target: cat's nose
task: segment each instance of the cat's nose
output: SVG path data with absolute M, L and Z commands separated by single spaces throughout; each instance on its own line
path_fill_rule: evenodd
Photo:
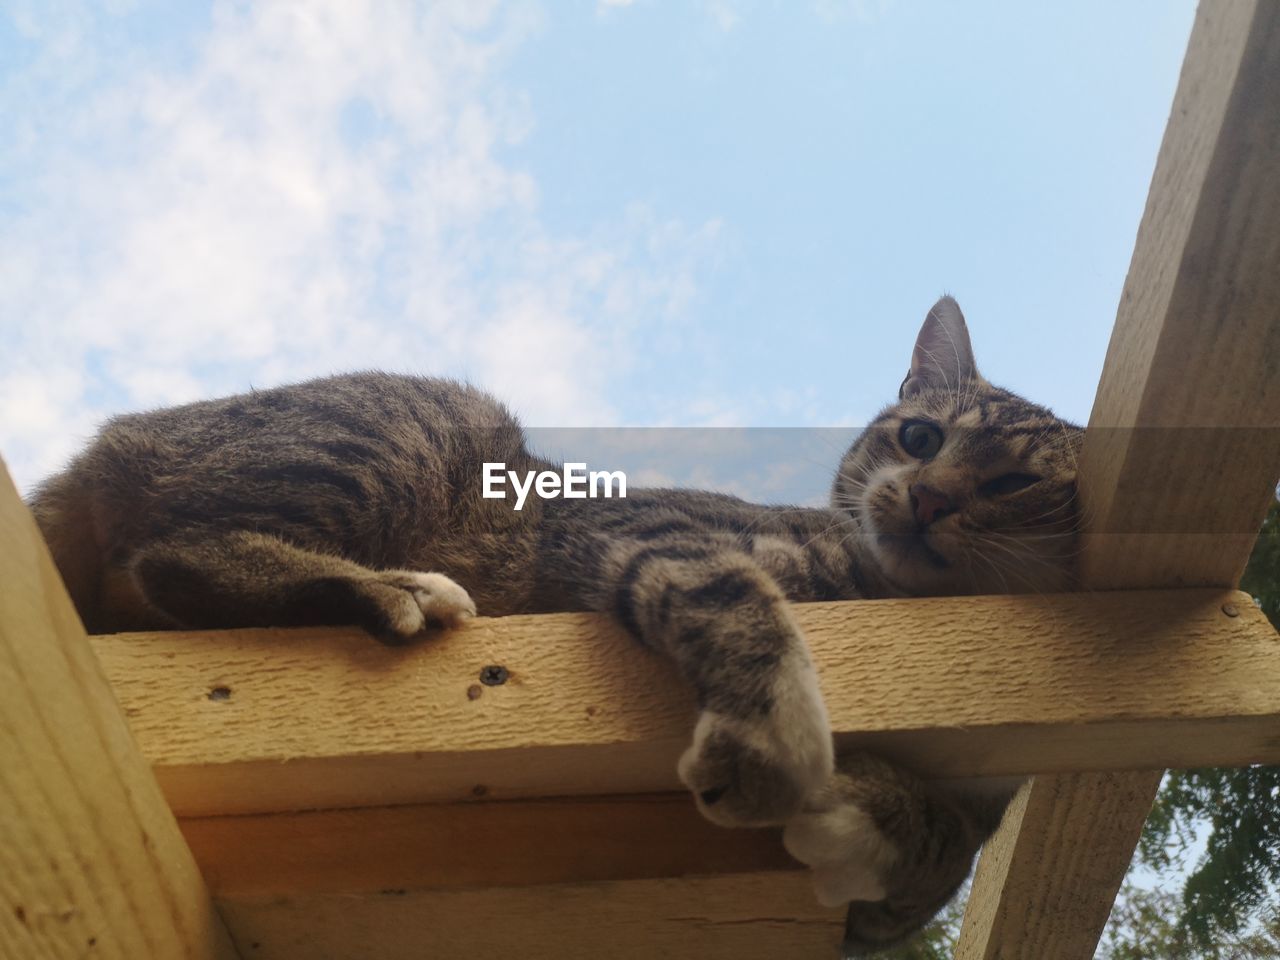
M 944 494 L 923 484 L 912 484 L 909 489 L 910 500 L 913 512 L 917 521 L 923 528 L 955 511 L 955 504 Z

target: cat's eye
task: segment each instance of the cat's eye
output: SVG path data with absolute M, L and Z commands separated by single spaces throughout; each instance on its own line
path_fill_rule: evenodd
M 922 421 L 907 421 L 900 429 L 899 440 L 902 447 L 908 454 L 919 459 L 929 459 L 937 454 L 943 444 L 943 433 L 936 425 Z
M 1039 482 L 1042 478 L 1032 474 L 1012 472 L 996 477 L 981 484 L 978 488 L 979 494 L 985 497 L 991 497 L 1011 494 L 1027 488 Z

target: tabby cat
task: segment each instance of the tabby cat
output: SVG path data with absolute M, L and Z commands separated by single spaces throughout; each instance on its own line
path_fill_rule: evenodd
M 472 616 L 590 609 L 610 613 L 643 645 L 672 659 L 696 692 L 700 713 L 678 771 L 705 817 L 726 827 L 784 824 L 786 849 L 810 867 L 823 903 L 849 903 L 846 952 L 856 956 L 897 942 L 927 921 L 954 893 L 1009 800 L 1010 783 L 943 789 L 869 755 L 836 758 L 813 665 L 788 601 L 1060 590 L 1070 585 L 1078 520 L 1074 482 L 1081 429 L 985 381 L 976 370 L 965 322 L 955 300 L 943 297 L 926 316 L 898 402 L 882 412 L 847 451 L 836 473 L 830 510 L 768 507 L 697 490 L 632 490 L 625 499 L 529 499 L 518 513 L 507 501 L 481 498 L 482 463 L 501 462 L 519 473 L 555 468 L 527 451 L 520 426 L 501 404 L 473 387 L 444 380 L 372 373 L 354 374 L 111 419 L 84 453 L 35 491 L 31 505 L 86 627 L 91 631 L 351 623 L 392 644 L 413 638 L 430 622 L 453 622 Z

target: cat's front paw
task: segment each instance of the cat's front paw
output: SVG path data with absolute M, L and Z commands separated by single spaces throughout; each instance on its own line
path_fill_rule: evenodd
M 407 571 L 387 571 L 379 574 L 373 586 L 379 609 L 373 629 L 378 638 L 391 644 L 401 643 L 423 631 L 428 624 L 452 626 L 476 615 L 476 607 L 466 590 L 444 574 Z
M 881 901 L 888 895 L 888 877 L 899 857 L 899 852 L 861 805 L 849 798 L 841 782 L 848 779 L 838 774 L 811 804 L 787 823 L 783 837 L 784 846 L 791 855 L 811 868 L 814 887 L 818 900 L 825 906 L 838 906 L 854 901 Z
M 781 825 L 802 809 L 806 800 L 825 785 L 833 770 L 834 756 L 828 719 L 813 671 L 806 659 L 796 656 L 793 670 L 780 670 L 766 711 L 746 718 L 704 709 L 695 728 L 693 741 L 679 761 L 678 772 L 683 783 L 693 792 L 700 811 L 713 822 L 726 827 Z

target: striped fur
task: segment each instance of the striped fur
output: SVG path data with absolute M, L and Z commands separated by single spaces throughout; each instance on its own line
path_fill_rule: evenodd
M 786 824 L 786 844 L 813 872 L 820 898 L 850 906 L 847 948 L 852 956 L 899 941 L 932 916 L 960 883 L 1007 801 L 1008 784 L 985 792 L 943 792 L 882 761 L 859 754 L 835 765 L 827 718 L 809 654 L 788 603 L 885 596 L 1065 589 L 1071 582 L 1077 520 L 1073 481 L 1080 431 L 978 376 L 959 307 L 945 297 L 925 319 L 900 398 L 863 432 L 838 467 L 829 510 L 764 507 L 719 494 L 685 490 L 632 490 L 626 499 L 528 500 L 521 512 L 481 496 L 482 463 L 499 460 L 518 472 L 555 468 L 527 451 L 519 424 L 499 403 L 470 385 L 366 372 L 112 419 L 85 451 L 38 489 L 30 502 L 78 610 L 91 632 L 353 622 L 387 642 L 405 642 L 433 621 L 524 612 L 595 610 L 615 615 L 637 641 L 672 659 L 697 693 L 700 712 L 678 772 L 707 818 L 726 825 Z

